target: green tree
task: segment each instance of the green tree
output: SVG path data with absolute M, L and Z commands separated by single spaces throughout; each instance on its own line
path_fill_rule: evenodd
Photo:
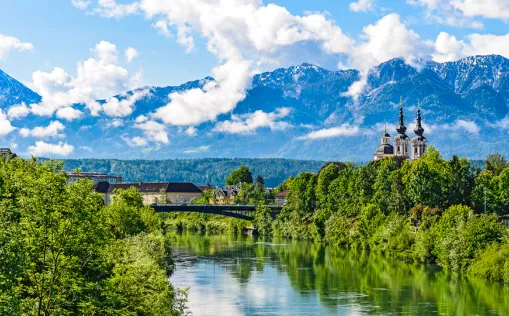
M 226 181 L 226 185 L 235 185 L 241 183 L 247 183 L 252 184 L 253 180 L 251 172 L 247 166 L 242 166 L 237 169 L 231 172 L 229 176 Z
M 503 155 L 499 153 L 493 153 L 495 154 L 490 154 L 486 159 L 485 170 L 492 173 L 495 176 L 500 174 L 504 169 L 508 167 L 508 164 Z
M 450 195 L 451 195 L 450 203 L 455 204 L 472 205 L 471 197 L 475 184 L 475 179 L 476 175 L 470 161 L 465 158 L 459 158 L 454 154 L 452 158 L 449 162 L 452 172 L 453 179 L 452 184 L 451 191 Z
M 254 227 L 258 232 L 261 235 L 266 236 L 270 236 L 272 232 L 272 214 L 270 208 L 266 206 L 258 206 L 256 209 L 254 216 L 253 223 Z
M 430 146 L 422 157 L 418 160 L 413 162 L 410 167 L 404 178 L 404 182 L 407 193 L 414 205 L 423 205 L 433 207 L 445 208 L 450 205 L 451 201 L 450 192 L 454 181 L 452 170 L 450 164 L 440 156 L 437 150 Z

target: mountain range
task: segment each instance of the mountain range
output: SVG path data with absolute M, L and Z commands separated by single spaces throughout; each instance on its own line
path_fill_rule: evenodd
M 454 154 L 480 160 L 490 153 L 499 152 L 509 156 L 507 145 L 509 139 L 509 60 L 497 55 L 470 57 L 453 62 L 440 63 L 418 60 L 410 65 L 398 58 L 378 65 L 369 72 L 365 88 L 356 100 L 345 95 L 351 85 L 359 80 L 360 74 L 357 70 L 327 70 L 311 64 L 304 64 L 262 73 L 255 75 L 243 101 L 239 102 L 232 113 L 220 115 L 216 121 L 230 120 L 232 115 L 240 116 L 260 110 L 269 113 L 283 107 L 290 109 L 289 114 L 280 120 L 287 123 L 283 129 L 260 128 L 250 134 L 230 134 L 213 130 L 216 122 L 205 123 L 197 127 L 197 135 L 187 135 L 182 128 L 168 127 L 170 143 L 145 147 L 131 147 L 123 140 L 134 131 L 134 120 L 138 115 L 150 113 L 169 102 L 168 95 L 173 92 L 202 87 L 212 77 L 189 82 L 180 86 L 148 87 L 151 93 L 136 102 L 133 114 L 118 124 L 111 124 L 112 118 L 88 116 L 65 124 L 65 140 L 76 148 L 69 157 L 81 158 L 158 159 L 217 157 L 274 158 L 357 161 L 366 161 L 371 159 L 385 125 L 391 136 L 395 136 L 400 97 L 402 98 L 408 135 L 412 138 L 417 105 L 421 105 L 425 134 L 429 143 L 437 148 L 446 158 Z M 27 104 L 39 102 L 40 96 L 0 70 L 0 106 L 5 112 L 11 106 L 23 102 Z M 13 126 L 31 128 L 48 124 L 56 118 L 40 117 L 30 115 L 21 120 L 12 122 Z M 7 147 L 14 137 L 21 154 L 36 139 L 20 137 L 15 131 L 0 140 Z M 306 137 L 310 132 L 320 130 L 336 133 L 335 137 Z M 336 132 L 342 128 L 349 129 L 346 133 Z

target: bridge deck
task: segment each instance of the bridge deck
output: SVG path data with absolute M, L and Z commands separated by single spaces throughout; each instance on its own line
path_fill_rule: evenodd
M 257 205 L 221 205 L 199 204 L 154 204 L 150 206 L 157 212 L 196 212 L 209 214 L 220 215 L 243 219 L 249 220 L 253 219 L 252 213 L 256 211 Z M 281 212 L 283 206 L 275 205 L 266 205 L 271 211 L 274 218 Z

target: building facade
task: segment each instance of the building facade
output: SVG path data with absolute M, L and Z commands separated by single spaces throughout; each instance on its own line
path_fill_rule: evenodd
M 202 191 L 192 183 L 178 182 L 172 182 L 150 183 L 143 182 L 137 183 L 129 183 L 111 184 L 107 182 L 98 182 L 95 186 L 95 190 L 103 195 L 104 202 L 107 205 L 111 204 L 115 196 L 115 190 L 120 189 L 128 189 L 135 186 L 142 195 L 144 205 L 161 204 L 185 204 L 190 203 L 193 198 L 200 198 L 202 195 Z
M 419 159 L 424 153 L 427 147 L 427 140 L 423 135 L 424 131 L 422 124 L 420 104 L 418 106 L 416 125 L 414 132 L 416 134 L 411 140 L 406 134 L 407 128 L 404 123 L 404 115 L 402 101 L 400 99 L 399 120 L 396 128 L 397 134 L 394 138 L 394 145 L 390 144 L 391 137 L 386 128 L 382 135 L 381 140 L 381 145 L 376 148 L 374 155 L 374 160 L 378 160 L 389 157 L 398 156 L 408 159 Z
M 106 182 L 111 184 L 115 184 L 122 183 L 122 176 L 114 176 L 102 173 L 94 172 L 67 172 L 68 182 L 74 182 L 82 178 L 87 178 L 91 180 L 95 183 L 102 182 Z

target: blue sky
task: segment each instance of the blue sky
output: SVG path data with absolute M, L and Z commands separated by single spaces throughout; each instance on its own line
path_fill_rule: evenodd
M 123 136 L 124 146 L 147 148 L 151 146 L 170 145 L 173 134 L 184 133 L 191 137 L 199 134 L 204 124 L 213 123 L 212 133 L 252 134 L 262 127 L 277 130 L 292 126 L 286 121 L 292 110 L 282 107 L 271 112 L 255 111 L 239 117 L 230 114 L 245 97 L 252 77 L 256 73 L 308 62 L 330 69 L 356 68 L 360 71 L 359 79 L 344 93 L 354 104 L 366 87 L 367 74 L 372 67 L 394 58 L 401 58 L 411 66 L 419 59 L 440 62 L 455 61 L 471 55 L 499 54 L 509 59 L 509 2 L 505 0 L 405 0 L 397 1 L 375 0 L 321 0 L 307 1 L 285 0 L 271 2 L 259 0 L 61 0 L 49 1 L 18 0 L 5 3 L 0 12 L 0 68 L 32 89 L 43 98 L 38 104 L 19 104 L 0 110 L 0 137 L 17 135 L 37 142 L 25 150 L 34 155 L 70 155 L 75 148 L 67 141 L 65 130 L 71 122 L 79 125 L 87 119 L 106 120 L 109 127 L 132 126 L 131 134 Z M 202 88 L 168 95 L 167 104 L 133 118 L 136 102 L 150 94 L 150 89 L 142 89 L 121 98 L 115 96 L 141 87 L 176 85 L 210 76 L 215 79 Z M 303 138 L 324 137 L 337 137 L 354 133 L 362 122 L 345 122 L 340 126 L 314 130 Z M 37 122 L 39 117 L 48 118 L 48 125 L 26 128 L 28 122 Z M 217 121 L 226 115 L 231 119 Z
M 189 53 L 172 38 L 167 38 L 157 33 L 151 26 L 152 22 L 141 15 L 135 15 L 122 18 L 104 18 L 97 14 L 91 15 L 75 7 L 70 0 L 40 1 L 26 0 L 7 1 L 0 11 L 0 34 L 12 36 L 33 44 L 34 48 L 31 52 L 9 54 L 8 59 L 0 60 L 0 68 L 23 82 L 29 82 L 33 71 L 40 70 L 50 71 L 55 65 L 67 69 L 74 69 L 77 61 L 87 58 L 89 49 L 102 39 L 116 44 L 119 48 L 132 46 L 139 50 L 141 56 L 127 68 L 132 71 L 143 69 L 143 83 L 150 85 L 175 85 L 209 75 L 218 59 L 207 50 L 205 41 L 199 40 L 195 50 Z M 349 10 L 349 4 L 353 1 L 321 0 L 308 1 L 292 0 L 284 1 L 264 1 L 265 4 L 274 3 L 287 8 L 293 15 L 302 15 L 309 11 L 316 12 L 327 12 L 346 33 L 355 38 L 361 33 L 364 26 L 374 23 L 385 14 L 392 12 L 398 13 L 406 23 L 424 39 L 435 40 L 438 34 L 444 31 L 461 38 L 473 32 L 501 35 L 509 32 L 509 25 L 502 19 L 480 19 L 486 26 L 481 30 L 464 27 L 456 27 L 435 23 L 425 18 L 426 10 L 421 6 L 413 6 L 404 1 L 374 1 L 378 8 L 373 11 L 356 13 Z M 335 64 L 325 62 L 325 67 L 332 68 Z M 128 3 L 128 1 L 118 1 L 118 3 Z

